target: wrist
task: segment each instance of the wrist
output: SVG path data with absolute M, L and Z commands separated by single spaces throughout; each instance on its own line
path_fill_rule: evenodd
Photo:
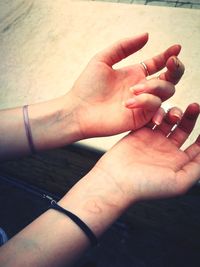
M 121 190 L 112 178 L 99 168 L 96 165 L 92 170 L 75 185 L 64 197 L 60 202 L 61 206 L 69 210 L 78 216 L 81 220 L 85 222 L 94 233 L 98 237 L 99 236 L 133 203 Z
M 37 151 L 41 150 L 54 148 L 62 146 L 80 140 L 81 137 L 78 125 L 76 121 L 75 113 L 76 109 L 76 103 L 72 98 L 70 94 L 45 102 L 29 106 L 29 117 L 33 138 L 34 144 Z

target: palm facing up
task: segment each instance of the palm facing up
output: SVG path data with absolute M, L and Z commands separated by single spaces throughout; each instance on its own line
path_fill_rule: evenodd
M 178 73 L 172 61 L 170 65 L 170 57 L 177 55 L 180 51 L 180 46 L 174 45 L 161 54 L 150 59 L 145 62 L 148 67 L 149 74 L 153 74 L 165 67 L 167 63 L 169 65 L 167 77 L 163 72 L 161 79 L 155 79 L 148 82 L 146 79 L 146 74 L 141 64 L 137 64 L 119 69 L 113 69 L 113 65 L 126 57 L 140 49 L 144 46 L 148 39 L 148 35 L 142 35 L 135 38 L 125 40 L 99 53 L 92 59 L 83 73 L 75 83 L 71 92 L 77 100 L 78 106 L 78 119 L 84 138 L 117 134 L 125 131 L 137 129 L 145 125 L 152 117 L 160 106 L 162 101 L 171 97 L 174 92 L 174 86 L 171 84 L 177 82 L 183 74 L 183 68 Z M 122 103 L 133 96 L 129 88 L 139 83 L 149 84 L 149 89 L 144 95 L 140 95 L 139 103 L 139 107 L 132 109 L 125 108 Z M 174 73 L 170 77 L 170 71 Z
M 180 150 L 180 146 L 184 143 L 194 126 L 199 113 L 199 108 L 198 104 L 192 104 L 187 109 L 179 125 L 173 133 L 168 138 L 167 136 L 172 126 L 169 122 L 164 122 L 155 130 L 145 127 L 135 132 L 128 135 L 121 140 L 104 156 L 98 166 L 105 171 L 116 183 L 125 196 L 129 197 L 132 201 L 141 199 L 172 196 L 174 195 L 183 193 L 200 178 L 200 137 L 198 137 L 196 142 L 184 151 Z

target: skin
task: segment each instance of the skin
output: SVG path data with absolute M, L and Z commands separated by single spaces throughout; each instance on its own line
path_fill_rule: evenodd
M 174 45 L 158 55 L 144 61 L 150 74 L 155 74 L 165 67 L 168 69 L 157 78 L 147 79 L 144 67 L 140 64 L 125 67 L 115 70 L 114 65 L 123 59 L 133 54 L 143 47 L 148 42 L 148 34 L 141 35 L 120 41 L 98 53 L 93 57 L 72 88 L 67 94 L 56 99 L 41 103 L 30 105 L 28 109 L 31 130 L 36 151 L 55 148 L 80 140 L 96 136 L 106 136 L 120 133 L 131 130 L 135 130 L 147 124 L 152 119 L 157 124 L 161 123 L 162 119 L 165 114 L 160 107 L 162 103 L 173 95 L 175 91 L 175 84 L 179 81 L 184 72 L 184 65 L 176 58 L 181 49 L 180 45 Z M 13 109 L 3 110 L 0 113 L 0 160 L 5 160 L 25 155 L 30 153 L 23 121 L 22 111 L 22 107 Z M 174 116 L 174 112 L 179 113 L 178 120 L 182 114 L 175 109 L 170 112 L 169 116 Z
M 138 64 L 120 69 L 114 69 L 113 65 L 142 48 L 148 40 L 148 35 L 144 34 L 133 38 L 123 40 L 95 55 L 67 95 L 51 101 L 29 106 L 29 117 L 35 145 L 37 150 L 53 148 L 88 137 L 109 135 L 129 130 L 135 130 L 121 140 L 99 160 L 95 167 L 74 186 L 59 202 L 60 205 L 76 214 L 88 225 L 98 238 L 128 207 L 141 199 L 171 196 L 183 193 L 198 180 L 200 173 L 200 138 L 184 152 L 179 149 L 194 127 L 197 118 L 199 114 L 199 104 L 191 104 L 182 117 L 181 110 L 174 108 L 166 115 L 160 108 L 161 103 L 174 93 L 174 86 L 180 79 L 184 71 L 182 63 L 176 57 L 180 51 L 180 45 L 174 45 L 159 55 L 144 61 L 151 75 L 167 66 L 166 72 L 161 73 L 159 78 L 147 80 L 145 71 L 141 64 Z M 89 246 L 89 241 L 87 237 L 75 223 L 61 213 L 54 210 L 48 210 L 3 246 L 0 251 L 0 265 L 7 267 L 35 266 L 39 267 L 70 266 Z M 0 122 L 0 157 L 3 159 L 28 153 L 28 146 L 23 123 L 21 108 L 1 111 Z M 152 131 L 152 118 L 159 121 L 157 128 Z M 171 133 L 172 126 L 181 119 L 175 131 Z
M 169 135 L 173 124 L 169 117 L 161 123 L 156 130 L 153 131 L 150 124 L 145 127 L 129 134 L 121 140 L 102 157 L 91 171 L 85 176 L 60 200 L 59 204 L 63 207 L 73 212 L 77 215 L 90 227 L 97 237 L 98 237 L 130 206 L 142 199 L 169 197 L 185 193 L 200 177 L 200 135 L 197 139 L 196 142 L 183 151 L 179 148 L 186 140 L 193 129 L 198 116 L 200 109 L 198 104 L 191 104 L 184 113 L 179 125 L 174 132 Z M 6 267 L 35 267 L 72 266 L 73 262 L 89 247 L 89 241 L 86 235 L 81 231 L 79 227 L 66 216 L 54 210 L 48 210 L 37 219 L 4 245 L 0 250 L 0 265 Z
M 138 129 L 148 123 L 159 108 L 162 101 L 164 101 L 174 94 L 175 90 L 174 86 L 180 79 L 184 72 L 184 66 L 176 57 L 179 53 L 181 49 L 180 45 L 173 45 L 162 53 L 144 61 L 151 75 L 156 73 L 167 66 L 167 71 L 162 73 L 157 80 L 157 78 L 146 80 L 146 72 L 141 64 L 137 64 L 118 69 L 112 67 L 118 62 L 142 48 L 148 40 L 148 34 L 142 34 L 134 38 L 122 40 L 110 47 L 97 54 L 89 63 L 87 67 L 75 83 L 71 91 L 78 104 L 77 115 L 77 120 L 80 126 L 81 132 L 84 138 L 117 134 L 125 131 Z M 143 86 L 142 92 L 138 92 L 133 86 L 138 85 Z M 134 97 L 135 102 L 133 106 L 127 103 Z M 124 109 L 123 102 L 127 109 Z M 137 95 L 134 93 L 137 91 Z
M 105 156 L 106 159 L 102 158 L 106 163 L 104 168 L 104 163 L 100 164 L 100 168 L 106 171 L 106 173 L 112 177 L 121 188 L 123 188 L 125 194 L 132 196 L 137 200 L 153 198 L 170 197 L 178 194 L 182 194 L 192 186 L 200 176 L 200 135 L 197 139 L 195 143 L 183 151 L 180 148 L 186 140 L 193 129 L 200 111 L 199 105 L 196 103 L 189 105 L 175 131 L 170 132 L 174 125 L 167 117 L 161 125 L 154 130 L 147 126 L 135 132 L 130 133 L 111 149 Z M 114 161 L 115 163 L 115 169 L 112 168 Z

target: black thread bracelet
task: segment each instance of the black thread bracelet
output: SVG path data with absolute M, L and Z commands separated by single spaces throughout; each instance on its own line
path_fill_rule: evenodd
M 98 243 L 97 237 L 95 235 L 89 227 L 77 216 L 71 212 L 65 209 L 58 205 L 56 201 L 55 200 L 51 200 L 51 204 L 49 208 L 59 211 L 66 215 L 74 222 L 79 226 L 89 239 L 92 246 L 96 246 Z

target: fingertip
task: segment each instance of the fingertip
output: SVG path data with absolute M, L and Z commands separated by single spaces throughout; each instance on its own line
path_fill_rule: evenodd
M 142 36 L 146 36 L 144 37 L 149 38 L 149 33 L 147 32 L 145 32 L 140 35 Z
M 199 103 L 193 102 L 195 103 L 191 103 L 190 106 L 198 112 L 200 112 L 200 107 Z
M 153 123 L 157 125 L 158 127 L 162 122 L 164 118 L 165 114 L 165 113 L 164 109 L 161 107 L 160 107 L 154 115 L 152 119 Z
M 168 111 L 175 116 L 180 117 L 181 118 L 183 113 L 182 109 L 178 107 L 175 106 L 173 107 Z
M 143 34 L 146 35 L 146 38 L 149 39 L 149 33 L 147 32 Z
M 173 74 L 178 75 L 183 74 L 185 70 L 185 67 L 183 63 L 179 60 L 177 56 L 172 56 L 167 60 L 166 65 L 167 69 L 171 72 L 176 72 Z M 177 72 L 178 70 L 178 74 Z
M 174 85 L 178 83 L 178 82 L 181 78 L 183 75 L 185 71 L 185 67 L 183 63 L 177 58 L 178 57 L 174 55 L 170 57 L 169 58 L 166 63 L 167 70 L 165 74 L 165 79 L 170 82 L 174 84 Z
M 198 116 L 200 112 L 200 105 L 197 103 L 192 103 L 190 104 L 189 104 L 185 112 L 187 115 L 187 117 L 193 116 L 191 117 Z
M 176 56 L 178 56 L 182 48 L 180 44 L 176 44 L 172 47 L 174 47 L 175 51 L 174 51 Z
M 157 117 L 156 118 L 154 117 L 153 116 L 152 121 L 156 126 L 158 126 L 162 123 L 163 117 L 162 119 Z
M 175 45 L 177 48 L 177 52 L 180 53 L 180 52 L 182 48 L 183 47 L 179 44 L 175 44 Z
M 166 57 L 168 58 L 172 56 L 178 56 L 181 50 L 181 46 L 179 44 L 175 44 L 171 46 L 166 50 L 165 54 L 166 52 Z
M 175 71 L 177 66 L 177 62 L 175 61 L 177 61 L 177 57 L 176 56 L 172 56 L 167 60 L 166 65 L 167 69 L 172 72 L 173 71 Z
M 149 37 L 149 33 L 147 32 L 145 32 L 141 34 L 136 35 L 138 36 L 133 36 L 132 40 L 135 42 L 135 40 L 140 41 L 141 42 L 140 49 L 144 46 L 145 46 L 148 41 Z
M 155 112 L 160 107 L 162 103 L 162 99 L 161 101 L 160 97 L 146 93 L 144 93 L 139 95 L 138 95 L 133 98 L 128 99 L 125 104 L 127 108 L 143 108 L 150 111 L 154 111 Z
M 149 34 L 150 33 L 147 32 L 143 33 L 137 36 L 140 40 L 140 38 L 143 39 L 144 45 L 148 42 L 149 38 Z
M 194 125 L 198 117 L 200 112 L 200 108 L 198 103 L 192 103 L 190 104 L 189 104 L 184 113 L 182 117 L 182 119 L 180 123 L 182 125 L 184 125 L 185 123 L 186 126 L 184 126 L 187 132 L 187 125 L 188 123 L 190 124 L 192 123 Z
M 146 39 L 145 45 L 149 40 L 149 33 L 147 32 L 145 33 L 144 34 L 144 35 Z
M 169 114 L 169 119 L 171 124 L 176 124 L 181 121 L 181 117 L 175 114 Z

